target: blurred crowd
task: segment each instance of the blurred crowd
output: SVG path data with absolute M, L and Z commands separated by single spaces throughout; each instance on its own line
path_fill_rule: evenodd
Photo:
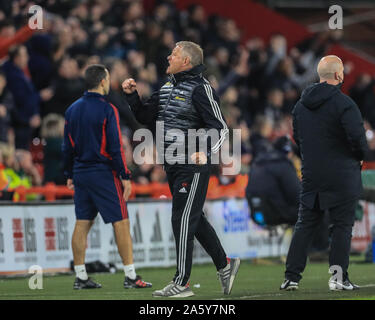
M 251 161 L 260 153 L 271 148 L 273 141 L 280 137 L 292 134 L 291 110 L 306 85 L 317 80 L 316 67 L 319 60 L 332 45 L 340 41 L 342 34 L 340 30 L 318 33 L 290 49 L 284 34 L 273 34 L 267 42 L 255 37 L 243 42 L 241 31 L 233 20 L 214 15 L 208 16 L 200 4 L 193 5 L 182 11 L 177 9 L 175 0 L 138 1 L 134 0 L 83 0 L 61 1 L 53 0 L 29 1 L 0 1 L 0 191 L 22 185 L 41 185 L 48 182 L 63 184 L 61 146 L 64 123 L 64 112 L 70 104 L 81 96 L 84 90 L 82 75 L 87 65 L 94 63 L 101 63 L 107 66 L 111 75 L 111 91 L 107 99 L 119 109 L 127 162 L 136 183 L 166 182 L 166 176 L 160 165 L 147 165 L 137 166 L 132 159 L 132 152 L 135 144 L 131 136 L 135 130 L 141 127 L 131 114 L 121 89 L 121 82 L 128 77 L 135 78 L 141 98 L 146 99 L 166 81 L 167 57 L 178 40 L 189 40 L 201 44 L 205 54 L 206 76 L 220 96 L 222 110 L 230 128 L 240 128 L 242 140 L 241 173 L 248 173 Z M 359 106 L 365 119 L 369 140 L 374 141 L 371 128 L 375 126 L 375 78 L 363 73 L 349 92 Z M 28 9 L 33 3 L 43 7 L 43 30 L 30 30 L 27 24 L 29 16 Z M 221 184 L 231 184 L 237 177 L 222 176 L 219 166 L 214 173 Z M 298 157 L 293 160 L 298 166 Z

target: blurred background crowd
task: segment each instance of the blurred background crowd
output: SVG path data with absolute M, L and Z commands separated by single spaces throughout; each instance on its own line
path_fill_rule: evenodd
M 200 4 L 193 5 L 182 11 L 178 10 L 174 0 L 139 1 L 135 0 L 80 0 L 65 1 L 49 0 L 29 2 L 31 1 L 0 1 L 0 185 L 0 190 L 19 186 L 42 185 L 48 182 L 63 184 L 61 147 L 64 123 L 64 113 L 68 106 L 84 93 L 83 73 L 86 66 L 93 63 L 105 63 L 111 74 L 111 91 L 107 99 L 119 109 L 127 162 L 136 183 L 166 182 L 165 174 L 160 165 L 147 165 L 137 166 L 132 160 L 133 141 L 132 134 L 140 126 L 131 114 L 121 89 L 121 82 L 129 77 L 135 78 L 141 98 L 146 99 L 166 81 L 167 57 L 178 40 L 189 40 L 201 44 L 205 54 L 206 76 L 220 96 L 222 111 L 230 128 L 240 128 L 242 140 L 241 173 L 248 173 L 251 161 L 259 154 L 273 148 L 273 143 L 278 137 L 292 135 L 291 111 L 306 85 L 317 80 L 316 65 L 333 44 L 339 43 L 342 36 L 341 30 L 317 33 L 292 48 L 288 47 L 284 34 L 273 34 L 267 43 L 257 36 L 244 41 L 241 31 L 234 21 L 217 15 L 208 15 Z M 357 103 L 363 115 L 370 145 L 373 140 L 372 128 L 375 124 L 375 79 L 367 74 L 362 74 L 350 89 L 350 95 Z M 28 8 L 33 4 L 39 4 L 44 10 L 43 30 L 32 30 L 27 26 Z M 219 167 L 214 174 L 222 185 L 232 183 L 237 177 L 221 176 Z M 299 158 L 291 151 L 290 156 L 299 173 Z M 350 64 L 345 64 L 346 72 L 350 72 Z

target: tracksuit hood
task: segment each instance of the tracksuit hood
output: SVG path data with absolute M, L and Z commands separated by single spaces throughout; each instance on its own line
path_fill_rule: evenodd
M 312 110 L 317 109 L 325 102 L 331 98 L 334 95 L 340 92 L 339 88 L 333 85 L 328 84 L 325 82 L 320 83 L 315 83 L 309 86 L 302 92 L 301 99 L 301 103 L 307 108 Z

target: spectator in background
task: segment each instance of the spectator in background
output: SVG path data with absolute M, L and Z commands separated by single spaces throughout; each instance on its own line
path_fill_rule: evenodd
M 289 138 L 285 136 L 276 140 L 273 149 L 259 153 L 252 162 L 249 175 L 249 182 L 246 189 L 246 196 L 253 213 L 255 211 L 253 198 L 261 199 L 263 206 L 269 208 L 268 212 L 263 211 L 264 220 L 267 225 L 276 225 L 285 223 L 293 225 L 297 222 L 299 198 L 301 187 L 300 181 L 297 176 L 296 170 L 291 160 L 292 154 L 292 144 Z
M 3 162 L 3 158 L 2 153 L 3 147 L 4 146 L 0 145 L 0 201 L 3 200 L 8 200 L 8 201 L 12 200 L 13 196 L 13 192 L 11 192 L 7 191 L 9 187 L 9 180 L 6 174 L 5 170 L 6 168 Z
M 273 121 L 272 119 L 262 115 L 258 115 L 256 119 L 255 118 L 255 123 L 253 128 L 253 132 L 250 138 L 251 147 L 252 151 L 252 155 L 253 159 L 261 152 L 270 151 L 272 148 L 272 144 L 270 140 L 271 135 L 273 130 Z
M 188 36 L 189 32 L 192 36 L 193 32 L 196 35 L 197 39 L 200 43 L 206 43 L 208 35 L 207 33 L 208 31 L 208 25 L 205 11 L 202 5 L 198 4 L 193 4 L 188 7 L 187 11 L 188 15 L 187 19 L 187 23 L 186 27 L 187 27 L 186 35 Z
M 284 95 L 283 91 L 277 88 L 273 88 L 269 90 L 267 94 L 267 98 L 265 106 L 264 111 L 265 116 L 273 121 L 273 123 L 280 121 L 283 115 L 283 111 Z
M 111 58 L 111 60 L 107 61 L 108 69 L 111 75 L 110 82 L 111 89 L 108 95 L 108 101 L 117 107 L 120 115 L 120 124 L 125 125 L 134 131 L 141 127 L 141 126 L 137 121 L 131 111 L 127 101 L 123 98 L 123 94 L 121 86 L 123 79 L 127 78 L 129 74 L 128 70 L 128 66 L 124 62 L 119 59 L 115 59 Z
M 54 62 L 52 59 L 52 36 L 46 32 L 42 33 L 34 34 L 31 38 L 26 44 L 30 58 L 28 62 L 28 68 L 34 84 L 37 90 L 40 90 L 48 87 L 51 81 L 53 76 L 54 66 Z
M 22 177 L 26 178 L 29 180 L 30 184 L 29 186 L 34 185 L 38 186 L 42 185 L 42 178 L 40 174 L 32 160 L 32 156 L 30 152 L 29 151 L 21 150 L 16 150 L 15 156 L 20 168 L 18 172 L 18 174 Z
M 291 59 L 292 58 L 287 57 L 280 59 L 273 73 L 268 77 L 267 82 L 270 88 L 274 87 L 278 88 L 284 91 L 288 90 L 289 88 L 293 87 L 293 84 L 290 78 L 293 73 L 293 63 Z
M 133 171 L 132 172 L 133 181 L 136 183 L 145 185 L 149 183 L 150 183 L 151 179 L 150 177 L 153 167 L 154 166 L 150 163 L 146 163 L 139 166 Z
M 369 121 L 372 127 L 375 127 L 375 91 L 374 93 L 375 85 L 375 77 L 372 77 L 368 74 L 361 74 L 356 80 L 356 81 L 350 90 L 350 95 L 353 99 L 358 105 L 360 109 L 362 115 L 364 119 Z
M 366 120 L 364 120 L 364 125 L 366 136 L 367 141 L 369 149 L 365 156 L 364 162 L 365 161 L 371 162 L 375 161 L 375 135 L 370 123 Z M 371 168 L 372 167 L 368 168 L 371 169 Z
M 72 29 L 70 25 L 66 24 L 65 23 L 63 19 L 61 22 L 61 27 L 57 30 L 54 39 L 52 54 L 53 60 L 56 64 L 57 63 L 67 54 L 68 54 L 68 50 L 72 48 L 74 44 L 74 39 Z
M 32 36 L 33 32 L 27 25 L 23 27 L 16 31 L 13 21 L 5 19 L 6 20 L 0 21 L 0 59 L 4 58 L 7 54 L 9 49 L 13 46 L 24 42 Z
M 7 83 L 6 78 L 4 73 L 0 69 L 0 143 L 8 143 L 9 139 L 8 138 L 11 122 L 11 114 L 13 107 L 14 103 L 12 95 L 7 88 Z
M 228 49 L 226 47 L 222 46 L 216 48 L 213 54 L 209 59 L 208 57 L 207 71 L 210 76 L 214 76 L 218 82 L 219 81 L 223 79 L 222 78 L 230 72 L 229 63 L 230 54 Z
M 77 60 L 73 59 L 66 55 L 61 61 L 58 68 L 58 74 L 56 79 L 53 85 L 55 89 L 54 94 L 51 100 L 47 103 L 46 114 L 50 113 L 54 113 L 64 115 L 66 110 L 68 106 L 80 97 L 84 91 L 84 82 L 80 74 L 80 70 L 78 66 Z
M 3 69 L 6 75 L 6 76 L 9 89 L 13 96 L 15 102 L 12 120 L 15 133 L 15 145 L 16 149 L 29 150 L 29 145 L 32 137 L 33 129 L 38 128 L 41 122 L 40 113 L 40 102 L 41 100 L 38 92 L 35 88 L 28 74 L 27 68 L 28 60 L 28 54 L 25 46 L 15 46 L 9 50 L 9 60 L 3 64 Z
M 218 27 L 218 45 L 226 47 L 229 52 L 229 61 L 230 61 L 236 52 L 240 42 L 241 33 L 236 24 L 234 20 L 224 18 L 220 18 L 222 19 L 219 19 L 217 27 Z
M 41 137 L 44 138 L 45 144 L 43 148 L 44 156 L 43 162 L 44 168 L 44 183 L 53 182 L 58 185 L 65 185 L 65 178 L 63 172 L 63 155 L 61 147 L 63 141 L 64 129 L 64 125 L 65 121 L 63 116 L 56 114 L 49 114 L 42 120 L 41 133 Z
M 241 173 L 243 174 L 247 174 L 249 170 L 250 165 L 252 158 L 252 153 L 250 141 L 251 132 L 247 126 L 246 122 L 241 120 L 240 124 L 241 134 Z
M 41 185 L 41 178 L 38 172 L 33 164 L 31 160 L 31 154 L 22 150 L 16 151 L 10 144 L 4 144 L 0 146 L 0 151 L 2 154 L 3 159 L 4 171 L 9 183 L 8 188 L 12 189 L 20 186 L 29 187 L 33 185 Z
M 160 43 L 163 31 L 162 26 L 152 19 L 146 26 L 146 30 L 144 35 L 140 37 L 139 42 L 139 47 L 141 51 L 145 52 L 146 60 L 148 62 L 155 62 L 159 55 Z
M 150 178 L 151 182 L 162 183 L 167 183 L 167 178 L 166 174 L 161 165 L 155 165 L 150 173 Z
M 268 57 L 269 57 L 267 65 L 265 71 L 265 75 L 268 76 L 274 73 L 274 72 L 279 64 L 280 61 L 286 57 L 287 53 L 287 42 L 285 36 L 281 34 L 275 34 L 271 36 L 271 37 L 268 49 Z
M 271 88 L 277 88 L 281 90 L 284 96 L 283 107 L 283 111 L 285 112 L 291 113 L 293 107 L 297 99 L 297 90 L 298 88 L 296 84 L 293 76 L 295 72 L 293 62 L 290 57 L 285 57 L 279 61 L 278 65 L 275 72 L 272 75 L 267 81 L 268 86 Z
M 103 30 L 102 32 L 98 33 L 94 40 L 93 44 L 93 48 L 92 52 L 96 55 L 103 59 L 104 57 L 109 55 L 109 51 L 110 37 L 108 33 Z

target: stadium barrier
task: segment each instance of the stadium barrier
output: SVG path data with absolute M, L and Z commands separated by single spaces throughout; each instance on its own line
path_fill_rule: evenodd
M 13 199 L 14 202 L 25 202 L 28 194 L 38 194 L 43 196 L 45 200 L 49 202 L 66 197 L 73 197 L 74 191 L 69 189 L 65 186 L 61 185 L 56 185 L 53 183 L 47 183 L 46 185 L 27 188 L 23 186 L 7 190 L 8 191 L 13 191 L 19 195 Z M 208 199 L 217 199 L 224 196 L 229 197 L 245 197 L 245 190 L 248 180 L 248 175 L 236 175 L 234 182 L 228 185 L 221 185 L 217 177 L 213 176 L 210 179 L 207 196 Z M 172 199 L 168 183 L 161 183 L 153 182 L 146 185 L 132 183 L 132 191 L 129 198 L 134 199 L 138 196 L 147 196 L 156 199 L 163 198 Z
M 207 195 L 207 199 L 219 199 L 223 197 L 234 197 L 245 198 L 245 191 L 248 181 L 248 175 L 242 174 L 234 177 L 234 181 L 232 183 L 225 185 L 220 184 L 219 179 L 215 176 L 210 177 Z M 66 197 L 73 197 L 74 191 L 69 189 L 65 186 L 60 186 L 53 183 L 48 183 L 44 186 L 27 188 L 23 186 L 13 189 L 6 190 L 16 192 L 19 197 L 14 197 L 13 201 L 18 202 L 26 201 L 26 196 L 29 194 L 36 194 L 43 195 L 45 200 L 49 202 Z M 153 182 L 145 185 L 132 183 L 132 191 L 129 198 L 133 199 L 146 196 L 156 199 L 171 199 L 172 197 L 167 183 L 161 183 Z M 372 202 L 375 202 L 375 162 L 364 162 L 363 166 L 362 177 L 364 188 L 364 193 L 361 199 Z
M 40 265 L 45 272 L 69 272 L 72 259 L 71 240 L 75 222 L 74 207 L 72 201 L 56 201 L 52 202 L 5 204 L 0 203 L 0 275 L 26 274 L 31 265 Z M 244 258 L 278 257 L 286 254 L 289 246 L 291 235 L 291 229 L 285 234 L 280 230 L 271 233 L 266 229 L 254 224 L 249 217 L 249 208 L 245 199 L 235 198 L 207 200 L 203 211 L 215 229 L 228 255 L 232 257 L 237 256 Z M 171 200 L 136 199 L 129 201 L 128 207 L 133 243 L 134 260 L 137 267 L 165 267 L 175 265 L 175 243 L 171 226 Z M 88 236 L 86 262 L 91 262 L 99 260 L 105 263 L 112 262 L 119 268 L 123 267 L 117 251 L 112 225 L 104 224 L 99 214 Z M 358 251 L 364 251 L 369 243 L 371 227 L 375 225 L 375 204 L 361 201 L 364 211 L 363 219 L 356 222 L 353 231 L 352 248 Z M 204 263 L 212 261 L 196 241 L 194 252 L 194 263 Z
M 21 203 L 0 206 L 0 275 L 21 274 L 27 273 L 30 266 L 39 264 L 45 272 L 66 272 L 70 270 L 70 263 L 72 259 L 71 238 L 75 222 L 74 206 L 71 201 L 55 201 L 57 202 Z M 288 239 L 277 234 L 270 234 L 267 230 L 256 225 L 250 220 L 247 203 L 244 199 L 231 199 L 207 200 L 204 209 L 206 216 L 217 232 L 228 255 L 246 258 L 264 257 L 285 255 L 289 244 Z M 129 201 L 128 206 L 135 263 L 136 267 L 163 267 L 175 265 L 175 242 L 172 231 L 171 222 L 171 200 L 136 199 Z M 105 263 L 112 262 L 121 268 L 121 261 L 117 251 L 111 224 L 104 224 L 99 214 L 88 236 L 86 263 L 99 260 Z M 203 263 L 212 261 L 196 241 L 194 252 L 194 263 Z

